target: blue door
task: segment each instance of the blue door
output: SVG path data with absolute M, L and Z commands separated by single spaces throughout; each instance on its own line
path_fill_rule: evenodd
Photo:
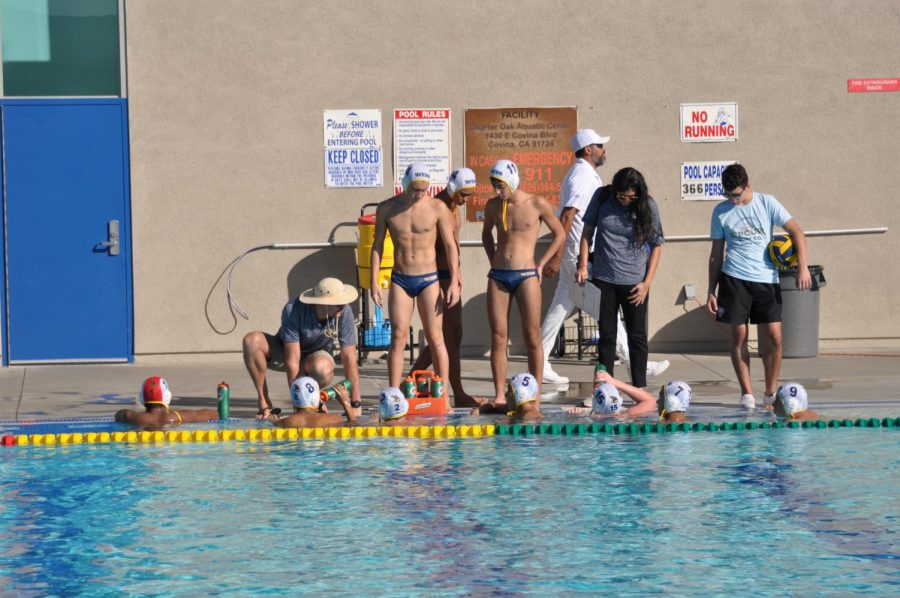
M 99 100 L 5 100 L 0 103 L 2 113 L 6 278 L 5 363 L 105 361 L 131 361 L 133 353 L 132 324 L 130 224 L 126 101 L 121 99 Z

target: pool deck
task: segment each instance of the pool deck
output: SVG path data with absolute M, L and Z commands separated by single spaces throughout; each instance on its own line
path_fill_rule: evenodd
M 217 384 L 223 380 L 230 384 L 232 417 L 252 417 L 256 410 L 255 393 L 238 354 L 188 361 L 185 357 L 176 363 L 170 358 L 153 362 L 144 357 L 139 364 L 14 366 L 0 370 L 0 420 L 24 420 L 111 416 L 116 410 L 133 406 L 135 396 L 146 376 L 160 375 L 167 379 L 176 398 L 173 404 L 186 408 L 205 407 L 214 409 Z M 900 411 L 900 348 L 881 348 L 876 349 L 823 350 L 817 358 L 784 359 L 781 380 L 802 382 L 809 391 L 811 407 L 833 404 L 895 404 Z M 652 360 L 668 359 L 672 366 L 658 378 L 649 380 L 649 387 L 654 390 L 666 380 L 683 379 L 693 386 L 695 404 L 736 406 L 739 394 L 728 355 L 719 353 L 689 354 L 654 354 Z M 588 360 L 562 359 L 553 361 L 554 369 L 574 382 L 567 386 L 544 385 L 544 403 L 548 405 L 573 404 L 577 399 L 589 396 L 593 364 Z M 463 359 L 462 369 L 466 391 L 477 396 L 488 396 L 492 388 L 488 358 Z M 374 405 L 377 391 L 386 384 L 387 368 L 383 361 L 370 359 L 360 368 L 364 406 Z M 287 411 L 291 407 L 284 373 L 270 371 L 269 380 L 273 402 Z M 751 366 L 757 400 L 762 398 L 762 362 L 754 356 Z M 509 376 L 526 369 L 525 357 L 513 355 L 510 359 Z M 616 372 L 627 379 L 627 371 L 619 365 Z

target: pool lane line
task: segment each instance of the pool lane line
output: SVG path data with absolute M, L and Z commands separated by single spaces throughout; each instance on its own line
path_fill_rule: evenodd
M 496 435 L 526 436 L 531 435 L 563 435 L 572 436 L 597 434 L 633 435 L 651 433 L 676 432 L 693 432 L 744 431 L 789 428 L 819 429 L 860 427 L 865 428 L 900 428 L 900 418 L 862 418 L 854 420 L 850 419 L 836 420 L 818 420 L 762 422 L 726 422 L 632 423 L 550 424 L 527 424 L 497 425 Z
M 7 446 L 63 445 L 109 443 L 149 444 L 160 443 L 208 443 L 238 441 L 261 442 L 310 439 L 339 439 L 385 437 L 424 438 L 469 438 L 495 435 L 495 425 L 491 424 L 481 425 L 390 426 L 373 426 L 310 428 L 276 428 L 224 430 L 197 430 L 131 431 L 14 435 L 6 435 L 0 438 L 0 444 Z
M 757 422 L 606 423 L 576 424 L 445 425 L 423 426 L 360 426 L 354 427 L 203 430 L 132 431 L 14 435 L 6 435 L 0 438 L 0 444 L 7 446 L 26 446 L 117 443 L 140 444 L 173 443 L 209 443 L 239 441 L 260 442 L 312 439 L 340 439 L 386 437 L 415 438 L 469 438 L 491 436 L 529 436 L 533 435 L 580 436 L 591 434 L 635 435 L 651 433 L 688 432 L 746 431 L 789 428 L 817 429 L 838 428 L 900 428 L 900 418 L 860 418 L 860 419 Z

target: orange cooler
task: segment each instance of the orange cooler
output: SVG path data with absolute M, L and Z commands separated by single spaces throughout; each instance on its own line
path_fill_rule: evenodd
M 409 406 L 408 416 L 421 415 L 446 415 L 451 412 L 448 408 L 447 391 L 445 387 L 442 397 L 432 397 L 430 390 L 432 382 L 436 377 L 434 373 L 430 370 L 415 370 L 409 375 L 415 380 L 416 388 L 416 396 L 411 398 L 407 398 Z M 428 390 L 418 389 L 424 381 L 427 385 Z

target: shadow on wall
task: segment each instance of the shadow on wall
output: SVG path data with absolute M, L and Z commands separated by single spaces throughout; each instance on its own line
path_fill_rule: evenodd
M 355 250 L 351 247 L 335 247 L 317 251 L 308 255 L 295 264 L 288 273 L 286 283 L 286 302 L 294 299 L 302 292 L 316 285 L 319 280 L 326 277 L 335 277 L 348 284 L 358 287 Z M 359 303 L 352 305 L 354 312 L 358 313 Z M 360 294 L 364 291 L 360 289 Z
M 695 307 L 683 315 L 671 321 L 658 330 L 650 340 L 651 351 L 688 353 L 695 352 L 727 352 L 731 349 L 728 335 L 707 315 L 703 307 Z
M 490 348 L 491 336 L 487 313 L 487 292 L 483 292 L 468 298 L 463 305 L 462 316 L 463 329 L 462 342 L 462 353 L 467 355 L 466 346 L 476 346 L 477 350 L 468 352 L 480 355 Z

